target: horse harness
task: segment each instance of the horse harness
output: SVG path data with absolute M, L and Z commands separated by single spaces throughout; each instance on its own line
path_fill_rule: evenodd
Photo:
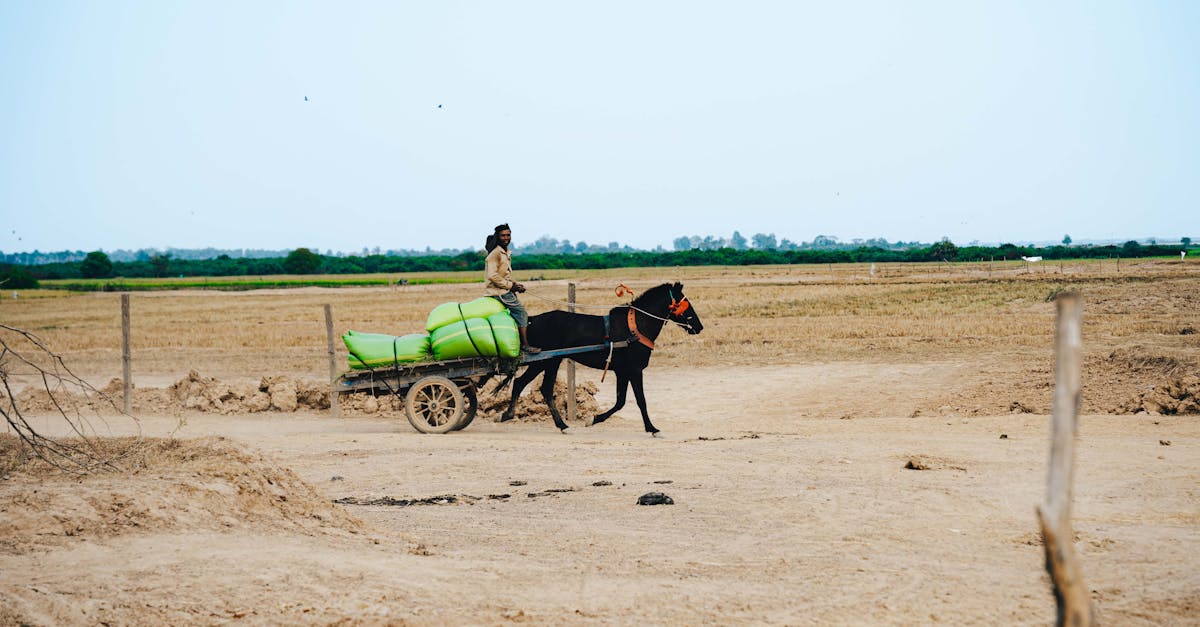
M 636 321 L 636 308 L 628 304 L 627 323 L 631 338 L 651 350 L 655 347 L 653 341 L 639 330 Z M 611 336 L 611 322 L 609 313 L 603 316 L 605 331 L 605 343 L 609 349 L 609 354 L 602 372 L 601 382 L 603 382 L 612 360 L 614 348 Z M 680 300 L 676 300 L 672 292 L 671 296 L 672 301 L 667 310 L 671 315 L 680 316 L 688 310 L 690 304 L 686 296 Z M 671 321 L 670 318 L 661 318 L 664 326 Z M 658 317 L 643 311 L 651 317 L 658 318 Z

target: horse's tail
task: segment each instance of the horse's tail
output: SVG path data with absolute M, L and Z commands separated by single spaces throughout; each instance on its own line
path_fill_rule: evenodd
M 490 394 L 491 396 L 495 396 L 507 387 L 511 383 L 514 378 L 516 373 L 512 371 L 512 373 L 507 374 L 505 378 L 494 388 Z

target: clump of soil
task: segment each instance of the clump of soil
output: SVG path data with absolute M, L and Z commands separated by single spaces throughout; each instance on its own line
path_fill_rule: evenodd
M 515 419 L 536 422 L 553 420 L 550 411 L 540 390 L 540 376 L 527 386 L 518 400 L 515 409 Z M 600 412 L 595 396 L 598 386 L 592 381 L 576 382 L 576 391 L 577 415 L 580 420 L 587 421 Z M 496 419 L 506 410 L 511 398 L 511 387 L 506 387 L 493 394 L 490 389 L 486 394 L 480 394 L 480 417 L 487 419 Z M 564 377 L 560 377 L 555 381 L 554 392 L 555 406 L 566 421 L 567 385 Z
M 132 405 L 134 411 L 163 412 L 189 410 L 227 414 L 271 411 L 290 412 L 304 409 L 314 410 L 330 408 L 328 384 L 282 376 L 266 376 L 257 384 L 233 384 L 210 377 L 206 377 L 194 370 L 167 388 L 132 388 Z M 117 413 L 122 407 L 123 383 L 121 379 L 113 378 L 102 388 L 89 392 L 67 389 L 53 389 L 53 395 L 42 387 L 32 386 L 17 394 L 17 403 L 21 411 L 36 413 L 57 411 L 60 407 L 69 412 L 87 409 L 99 413 Z
M 1103 357 L 1086 360 L 1084 368 L 1084 392 L 1085 406 L 1089 395 L 1093 397 L 1092 405 L 1107 413 L 1118 414 L 1150 413 L 1163 414 L 1189 414 L 1200 413 L 1196 403 L 1200 400 L 1200 391 L 1196 390 L 1197 372 L 1195 363 L 1185 358 L 1161 354 L 1139 347 L 1117 349 Z
M 90 438 L 86 445 L 95 447 L 101 454 L 129 450 L 114 470 L 79 476 L 65 473 L 34 456 L 14 435 L 0 435 L 0 459 L 6 460 L 4 481 L 0 483 L 0 552 L 20 554 L 78 539 L 98 539 L 128 534 L 177 529 L 188 530 L 288 529 L 311 535 L 322 533 L 362 533 L 362 523 L 329 501 L 290 470 L 229 440 L 217 437 L 194 440 L 111 438 Z
M 299 410 L 324 410 L 330 407 L 329 384 L 277 375 L 264 376 L 259 383 L 236 384 L 205 376 L 194 370 L 167 388 L 133 388 L 133 404 L 134 412 L 178 413 L 185 410 L 226 414 L 269 412 L 291 412 Z M 53 397 L 43 388 L 31 387 L 16 395 L 20 410 L 34 413 L 55 412 L 57 406 L 78 410 L 84 407 L 101 414 L 120 412 L 123 384 L 121 379 L 115 378 L 95 393 L 87 394 L 56 390 Z M 362 393 L 342 394 L 339 398 L 339 410 L 347 415 L 403 414 L 405 405 L 401 395 Z M 526 388 L 516 406 L 517 419 L 537 421 L 551 420 L 550 414 L 540 390 L 540 377 Z M 511 386 L 494 392 L 494 385 L 478 392 L 480 407 L 477 418 L 494 419 L 501 415 L 509 402 Z M 595 397 L 598 388 L 594 382 L 585 381 L 576 384 L 578 415 L 586 421 L 599 412 Z M 556 405 L 565 420 L 567 385 L 561 376 L 555 383 Z
M 1154 415 L 1200 414 L 1200 377 L 1193 375 L 1184 375 L 1136 396 L 1116 408 L 1114 413 L 1134 414 L 1143 413 Z
M 271 411 L 291 412 L 300 409 L 327 409 L 330 405 L 327 386 L 314 382 L 294 379 L 286 376 L 266 376 L 257 384 L 233 385 L 208 376 L 204 377 L 194 370 L 185 377 L 168 388 L 168 396 L 176 407 L 201 411 L 226 414 Z

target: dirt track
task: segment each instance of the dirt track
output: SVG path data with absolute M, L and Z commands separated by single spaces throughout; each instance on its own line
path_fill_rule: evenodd
M 757 368 L 668 368 L 652 372 L 647 384 L 665 439 L 646 438 L 636 412 L 624 411 L 607 424 L 563 436 L 546 423 L 480 423 L 450 437 L 419 436 L 402 422 L 384 417 L 332 420 L 315 414 L 189 415 L 181 437 L 221 435 L 266 453 L 267 465 L 247 465 L 250 474 L 288 468 L 330 500 L 455 496 L 458 502 L 436 505 L 339 507 L 365 524 L 361 531 L 341 523 L 297 528 L 282 514 L 249 520 L 232 510 L 227 530 L 172 519 L 169 502 L 152 483 L 146 491 L 110 479 L 44 480 L 41 490 L 62 490 L 100 505 L 131 499 L 164 518 L 158 525 L 114 525 L 51 542 L 49 547 L 6 551 L 0 558 L 7 611 L 35 622 L 208 623 L 240 618 L 262 622 L 463 623 L 532 622 L 1006 623 L 1045 624 L 1054 616 L 1033 513 L 1044 481 L 1047 422 L 1041 415 L 907 417 L 927 389 L 954 379 L 955 363 L 906 366 L 828 365 Z M 1083 417 L 1076 506 L 1077 546 L 1101 616 L 1111 623 L 1188 623 L 1198 614 L 1200 427 L 1194 417 Z M 673 506 L 637 507 L 639 494 L 662 490 L 676 500 Z M 885 389 L 849 405 L 830 390 Z M 197 495 L 220 488 L 219 472 L 192 487 Z M 149 435 L 171 428 L 173 418 L 145 419 Z M 2 494 L 9 509 L 15 489 L 29 483 L 7 480 Z M 611 402 L 611 387 L 601 387 L 600 405 Z M 904 414 L 875 417 L 884 406 Z M 915 458 L 929 470 L 904 469 Z

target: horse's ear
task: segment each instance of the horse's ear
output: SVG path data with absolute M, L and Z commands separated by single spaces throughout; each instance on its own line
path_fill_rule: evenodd
M 677 292 L 682 293 L 683 289 L 683 286 L 681 282 L 676 282 L 673 287 L 673 291 Z

